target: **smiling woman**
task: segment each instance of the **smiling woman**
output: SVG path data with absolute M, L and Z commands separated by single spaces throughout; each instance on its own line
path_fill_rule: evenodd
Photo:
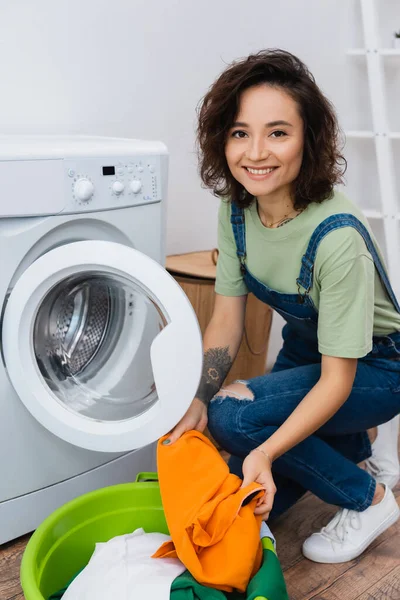
M 324 529 L 305 540 L 302 553 L 312 561 L 332 563 L 349 561 L 360 555 L 375 538 L 398 519 L 400 512 L 391 489 L 400 473 L 385 470 L 392 440 L 374 447 L 374 469 L 361 470 L 357 464 L 370 457 L 372 451 L 367 430 L 394 418 L 400 411 L 400 307 L 389 282 L 380 249 L 362 212 L 334 186 L 340 182 L 346 165 L 340 150 L 338 125 L 333 107 L 323 94 L 305 65 L 295 56 L 282 50 L 265 50 L 232 64 L 218 77 L 202 101 L 199 112 L 198 136 L 201 180 L 221 199 L 218 228 L 219 261 L 217 265 L 215 309 L 203 338 L 204 364 L 201 382 L 189 410 L 170 435 L 172 443 L 188 428 L 203 431 L 207 424 L 213 437 L 230 455 L 230 470 L 243 479 L 243 487 L 254 480 L 266 490 L 254 512 L 272 520 L 283 513 L 309 490 L 325 502 L 339 506 L 339 512 Z M 283 346 L 271 373 L 222 386 L 238 350 L 243 333 L 244 310 L 249 291 L 284 317 Z
M 308 69 L 298 58 L 283 50 L 265 50 L 234 63 L 221 74 L 205 96 L 199 108 L 198 137 L 200 156 L 200 174 L 203 182 L 219 196 L 228 197 L 239 206 L 246 208 L 252 203 L 255 196 L 231 170 L 231 159 L 232 137 L 246 146 L 244 152 L 249 162 L 242 165 L 255 169 L 267 166 L 286 167 L 280 184 L 288 183 L 288 177 L 292 177 L 294 192 L 294 204 L 296 209 L 304 208 L 311 202 L 321 202 L 332 195 L 334 185 L 340 183 L 347 164 L 339 149 L 340 132 L 333 106 L 322 93 Z M 281 146 L 284 165 L 279 164 L 279 155 L 275 154 Z M 271 185 L 276 189 L 281 186 L 271 180 Z M 286 155 L 287 145 L 290 149 Z
M 225 149 L 225 155 L 229 170 L 237 182 L 241 183 L 246 190 L 258 199 L 260 217 L 263 224 L 269 227 L 280 224 L 291 216 L 296 216 L 300 209 L 295 209 L 291 200 L 291 191 L 292 183 L 299 174 L 302 164 L 304 140 L 304 125 L 296 102 L 285 92 L 278 88 L 262 84 L 245 90 L 242 94 L 239 113 L 228 134 Z M 266 114 L 271 115 L 272 121 L 265 123 Z M 286 201 L 282 203 L 282 196 L 286 196 Z

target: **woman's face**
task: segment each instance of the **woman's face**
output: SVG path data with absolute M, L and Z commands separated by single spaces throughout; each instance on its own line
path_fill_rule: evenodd
M 260 199 L 270 199 L 290 196 L 293 181 L 298 177 L 302 162 L 304 141 L 303 122 L 300 116 L 297 103 L 282 89 L 263 84 L 245 90 L 241 96 L 239 110 L 234 123 L 228 134 L 225 153 L 229 168 L 234 178 L 243 185 L 248 192 Z

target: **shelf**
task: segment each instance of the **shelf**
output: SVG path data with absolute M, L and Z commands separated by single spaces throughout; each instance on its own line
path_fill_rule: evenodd
M 393 48 L 391 49 L 381 49 L 378 51 L 380 55 L 387 56 L 400 56 L 400 48 Z
M 368 81 L 371 121 L 364 131 L 353 131 L 345 132 L 348 138 L 346 150 L 358 156 L 358 163 L 353 168 L 353 178 L 355 183 L 353 196 L 363 201 L 366 209 L 361 208 L 369 223 L 384 253 L 395 293 L 400 297 L 400 276 L 398 267 L 400 252 L 400 200 L 398 187 L 400 182 L 398 170 L 394 165 L 399 156 L 400 125 L 392 123 L 387 94 L 391 91 L 393 107 L 399 92 L 396 86 L 400 68 L 400 52 L 399 41 L 394 36 L 395 23 L 384 39 L 379 39 L 379 7 L 384 10 L 383 1 L 375 0 L 360 0 L 363 40 L 359 47 L 346 48 L 347 67 L 362 69 L 358 74 Z M 390 85 L 386 85 L 388 78 Z
M 379 49 L 376 49 L 376 53 L 382 56 L 400 56 L 400 48 L 383 48 Z M 346 54 L 350 56 L 366 56 L 370 51 L 366 49 L 360 48 L 347 49 Z
M 375 137 L 375 135 L 373 131 L 361 130 L 349 130 L 344 132 L 347 138 L 371 138 Z
M 365 209 L 361 208 L 362 211 L 366 218 L 367 217 L 369 219 L 382 219 L 384 215 L 379 211 L 372 209 Z
M 373 138 L 376 136 L 375 132 L 371 131 L 363 130 L 356 131 L 358 130 L 345 130 L 344 132 L 346 137 L 349 138 Z M 389 132 L 388 137 L 392 139 L 400 139 L 400 132 Z
M 366 51 L 365 49 L 361 49 L 356 48 L 352 49 L 348 49 L 346 52 L 347 55 L 352 56 L 361 56 L 366 55 Z

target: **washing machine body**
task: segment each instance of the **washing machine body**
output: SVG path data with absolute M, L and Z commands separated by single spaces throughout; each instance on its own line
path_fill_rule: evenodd
M 34 529 L 52 510 L 81 493 L 111 484 L 133 480 L 139 471 L 155 469 L 155 441 L 178 422 L 195 394 L 201 372 L 202 351 L 200 330 L 188 299 L 164 268 L 165 212 L 168 154 L 163 144 L 116 138 L 48 137 L 0 138 L 0 253 L 1 258 L 0 298 L 2 303 L 0 389 L 0 544 Z

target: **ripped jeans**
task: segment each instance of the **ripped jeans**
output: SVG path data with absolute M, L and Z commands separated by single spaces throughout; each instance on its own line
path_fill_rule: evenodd
M 374 361 L 359 361 L 352 391 L 348 399 L 332 418 L 311 436 L 274 461 L 272 471 L 277 491 L 269 521 L 286 511 L 308 490 L 324 501 L 345 508 L 362 511 L 370 506 L 375 492 L 376 481 L 356 464 L 371 456 L 371 447 L 366 430 L 388 421 L 400 412 L 400 377 L 399 364 L 379 357 L 374 367 Z M 211 400 L 208 410 L 208 427 L 213 437 L 231 456 L 229 465 L 232 472 L 242 478 L 242 462 L 249 452 L 267 440 L 289 416 L 320 378 L 321 363 L 297 366 L 281 352 L 271 373 L 232 385 L 236 393 L 231 393 L 231 385 L 224 388 Z

